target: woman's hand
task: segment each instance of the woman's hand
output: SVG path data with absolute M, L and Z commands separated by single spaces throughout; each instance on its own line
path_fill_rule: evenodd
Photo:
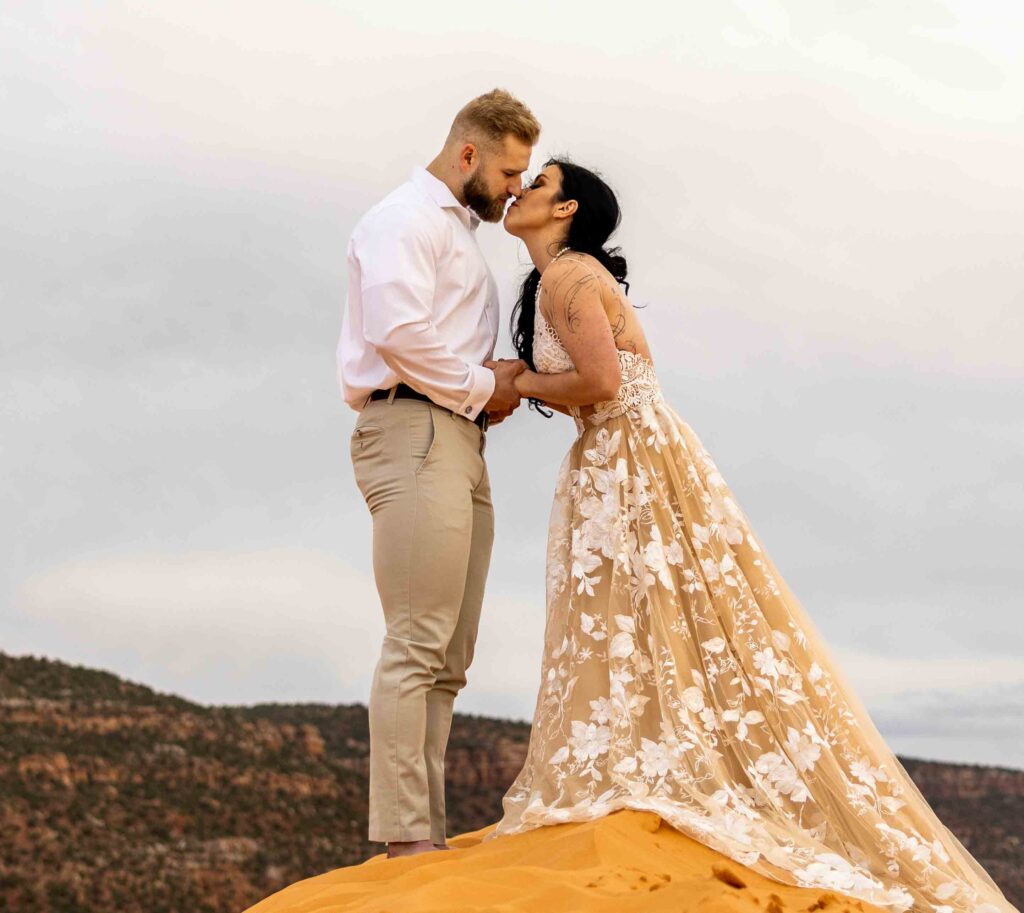
M 538 376 L 536 372 L 526 369 L 515 377 L 513 382 L 517 391 L 521 397 L 526 398 L 532 395 L 530 392 L 532 382 Z
M 527 369 L 527 363 L 520 359 L 503 359 L 485 361 L 483 366 L 495 372 L 496 378 L 495 394 L 484 407 L 487 414 L 490 426 L 497 425 L 510 416 L 519 406 L 521 399 L 521 395 L 516 388 L 515 380 L 519 373 Z M 509 386 L 514 400 L 499 396 L 499 383 L 504 387 Z

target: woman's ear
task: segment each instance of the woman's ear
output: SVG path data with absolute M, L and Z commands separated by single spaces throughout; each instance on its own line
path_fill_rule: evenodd
M 556 218 L 567 218 L 573 215 L 578 210 L 578 202 L 574 199 L 559 203 L 555 210 L 554 214 Z

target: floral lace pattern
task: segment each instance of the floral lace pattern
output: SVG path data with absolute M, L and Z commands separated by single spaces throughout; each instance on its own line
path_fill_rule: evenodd
M 1017 913 L 984 869 L 939 819 L 878 732 L 805 610 L 787 587 L 698 436 L 664 400 L 650 360 L 620 351 L 624 380 L 617 400 L 574 412 L 578 434 L 559 471 L 550 521 L 546 580 L 547 612 L 540 686 L 526 763 L 503 800 L 504 815 L 487 840 L 547 824 L 593 819 L 622 808 L 653 811 L 679 830 L 761 874 L 786 884 L 830 889 L 894 911 Z M 548 374 L 573 369 L 572 361 L 538 308 L 534 342 L 535 365 Z
M 597 403 L 585 409 L 578 407 L 569 407 L 570 413 L 576 421 L 578 431 L 582 431 L 586 422 L 598 424 L 616 415 L 622 415 L 627 411 L 662 400 L 662 394 L 651 360 L 641 354 L 619 349 L 618 353 L 621 375 L 621 385 L 617 399 Z M 575 366 L 555 330 L 546 319 L 538 306 L 535 311 L 535 330 L 533 348 L 534 362 L 540 373 L 558 373 L 574 370 Z

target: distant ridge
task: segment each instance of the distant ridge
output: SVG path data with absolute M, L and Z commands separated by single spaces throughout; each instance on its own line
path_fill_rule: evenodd
M 382 847 L 365 842 L 368 744 L 367 710 L 363 705 L 271 704 L 242 707 L 205 706 L 102 671 L 43 657 L 0 654 L 0 910 L 22 913 L 236 913 L 290 883 L 371 857 Z M 1024 902 L 1024 771 L 990 766 L 923 761 L 899 758 L 945 823 L 989 871 L 1015 906 Z M 449 826 L 452 835 L 480 830 L 500 817 L 500 799 L 522 764 L 530 728 L 524 723 L 456 714 L 447 758 Z

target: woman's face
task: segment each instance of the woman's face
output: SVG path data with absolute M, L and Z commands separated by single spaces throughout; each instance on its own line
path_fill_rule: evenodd
M 554 210 L 562 203 L 557 198 L 560 192 L 562 178 L 561 169 L 556 165 L 549 165 L 543 169 L 531 183 L 523 189 L 522 195 L 508 208 L 504 217 L 503 225 L 510 234 L 519 237 L 545 227 L 552 222 Z

